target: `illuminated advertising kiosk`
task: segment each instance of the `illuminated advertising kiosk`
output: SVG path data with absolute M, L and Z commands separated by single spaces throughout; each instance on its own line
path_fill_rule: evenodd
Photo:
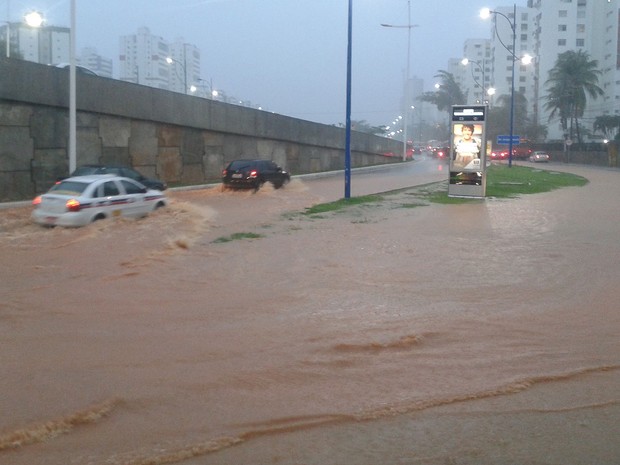
M 485 197 L 486 181 L 486 152 L 485 121 L 487 106 L 475 106 L 459 105 L 452 107 L 450 166 L 448 196 L 457 197 L 468 197 L 481 198 Z

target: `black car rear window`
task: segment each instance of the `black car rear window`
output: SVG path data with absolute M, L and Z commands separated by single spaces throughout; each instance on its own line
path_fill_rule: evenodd
M 234 170 L 241 170 L 254 166 L 256 166 L 256 162 L 249 160 L 239 160 L 231 163 L 229 169 Z
M 78 167 L 72 174 L 72 176 L 82 176 L 94 174 L 101 174 L 106 173 L 106 172 L 105 168 L 99 167 L 84 166 L 82 167 Z

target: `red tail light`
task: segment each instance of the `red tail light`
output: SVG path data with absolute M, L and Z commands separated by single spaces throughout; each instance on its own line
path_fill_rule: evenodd
M 258 176 L 258 172 L 257 170 L 253 170 L 249 173 L 249 177 L 252 178 L 256 178 Z
M 222 176 L 225 177 L 227 173 L 227 171 L 225 168 L 222 172 Z
M 74 199 L 71 199 L 66 202 L 66 207 L 68 211 L 73 212 L 78 212 L 81 210 L 81 206 L 78 200 Z
M 37 196 L 34 200 L 33 198 L 32 204 L 33 206 L 37 206 L 41 203 L 42 199 L 41 196 Z

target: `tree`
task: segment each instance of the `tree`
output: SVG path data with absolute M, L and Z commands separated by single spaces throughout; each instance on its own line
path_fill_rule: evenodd
M 466 103 L 466 98 L 460 87 L 452 74 L 444 70 L 439 70 L 435 77 L 441 80 L 436 91 L 426 92 L 421 95 L 420 100 L 436 105 L 439 111 L 446 111 L 451 114 L 451 107 L 454 105 L 462 105 Z
M 529 117 L 527 110 L 528 102 L 524 94 L 518 91 L 514 96 L 514 112 L 513 131 L 515 135 L 519 135 L 523 138 L 530 140 L 538 140 L 546 138 L 547 128 L 539 125 Z M 505 94 L 498 97 L 495 105 L 489 108 L 487 119 L 487 127 L 486 129 L 487 139 L 495 140 L 498 134 L 509 134 L 510 125 L 511 95 Z
M 594 99 L 603 94 L 603 90 L 597 85 L 600 72 L 597 60 L 590 60 L 589 54 L 583 50 L 575 51 L 570 50 L 559 55 L 554 66 L 549 73 L 549 77 L 545 84 L 548 89 L 546 99 L 545 108 L 550 111 L 550 119 L 558 115 L 563 131 L 571 140 L 576 133 L 579 142 L 581 142 L 581 134 L 579 128 L 579 118 L 583 117 L 588 96 Z
M 458 84 L 454 78 L 454 75 L 444 70 L 439 70 L 438 73 L 434 77 L 440 79 L 440 83 L 436 86 L 438 90 L 423 93 L 419 98 L 420 101 L 428 102 L 435 105 L 439 111 L 447 111 L 448 115 L 448 123 L 447 128 L 450 128 L 451 114 L 451 109 L 453 105 L 462 105 L 466 103 L 466 97 Z
M 593 125 L 593 132 L 602 132 L 604 136 L 609 139 L 613 139 L 620 140 L 620 116 L 614 115 L 604 115 L 596 118 Z

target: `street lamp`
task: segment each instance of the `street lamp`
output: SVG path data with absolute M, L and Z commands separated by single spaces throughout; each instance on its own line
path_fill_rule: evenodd
M 482 100 L 486 92 L 485 87 L 486 82 L 485 77 L 485 61 L 483 57 L 482 63 L 476 60 L 472 60 L 465 57 L 461 60 L 461 64 L 466 66 L 470 63 L 477 65 L 480 70 L 482 74 L 482 86 L 477 80 L 474 74 L 473 68 L 472 66 L 471 71 L 472 77 L 474 81 L 482 90 Z M 485 103 L 484 101 L 479 103 Z
M 483 8 L 480 13 L 480 17 L 483 19 L 487 19 L 492 14 L 498 15 L 503 17 L 508 21 L 512 31 L 512 49 L 509 49 L 498 36 L 499 41 L 512 56 L 511 83 L 511 94 L 510 117 L 510 137 L 509 142 L 508 165 L 510 167 L 512 166 L 513 150 L 514 120 L 514 103 L 515 81 L 515 61 L 516 56 L 514 52 L 516 45 L 516 4 L 513 4 L 513 20 L 511 21 L 509 17 L 500 12 L 491 10 L 488 8 Z M 495 32 L 497 36 L 497 24 L 495 24 Z
M 410 0 L 408 0 L 408 20 L 406 25 L 401 25 L 381 24 L 382 27 L 397 28 L 405 28 L 408 30 L 407 63 L 405 79 L 405 93 L 404 112 L 405 116 L 403 142 L 403 161 L 406 161 L 407 157 L 407 143 L 408 135 L 407 137 L 408 116 L 410 103 L 409 92 L 410 59 L 411 37 L 411 29 L 420 25 L 415 24 L 411 24 L 411 11 Z
M 197 92 L 199 87 L 208 88 L 209 90 L 208 95 L 210 99 L 214 99 L 218 97 L 219 94 L 217 90 L 213 89 L 212 81 L 210 80 L 200 79 L 200 77 L 197 81 L 207 83 L 205 84 L 194 85 L 194 84 L 190 85 L 189 90 L 192 94 L 193 93 Z
M 24 19 L 27 25 L 34 28 L 38 28 L 42 26 L 44 22 L 44 18 L 42 14 L 40 12 L 36 11 L 30 11 L 32 12 L 25 14 Z
M 42 14 L 37 11 L 32 11 L 23 16 L 24 22 L 29 26 L 33 28 L 38 28 L 42 26 L 44 22 L 44 18 Z M 6 57 L 10 59 L 10 1 L 7 1 L 7 10 L 6 33 Z
M 180 64 L 183 68 L 184 84 L 184 92 L 186 95 L 188 90 L 187 81 L 187 69 L 186 62 L 181 62 L 171 57 L 166 57 L 166 61 L 170 66 L 174 63 Z M 185 52 L 185 48 L 184 46 L 184 50 Z M 176 73 L 176 69 L 175 67 L 175 71 Z

